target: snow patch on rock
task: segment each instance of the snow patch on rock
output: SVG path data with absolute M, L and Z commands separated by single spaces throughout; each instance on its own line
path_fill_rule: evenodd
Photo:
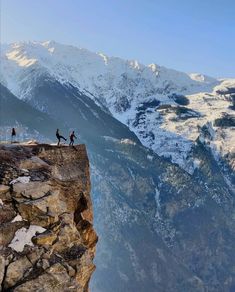
M 22 219 L 21 215 L 18 214 L 15 218 L 13 218 L 12 222 L 11 220 L 12 223 L 15 222 L 23 221 L 23 217 Z
M 18 252 L 22 252 L 24 249 L 25 245 L 33 246 L 32 239 L 36 234 L 38 231 L 38 233 L 42 233 L 47 230 L 46 229 L 40 226 L 35 225 L 31 225 L 28 229 L 24 228 L 24 227 L 16 231 L 13 239 L 9 245 L 11 248 Z
M 30 176 L 21 176 L 23 177 L 19 177 L 11 181 L 10 184 L 22 183 L 26 184 L 30 182 Z
M 122 144 L 135 145 L 137 144 L 133 141 L 129 139 L 121 139 L 120 143 Z

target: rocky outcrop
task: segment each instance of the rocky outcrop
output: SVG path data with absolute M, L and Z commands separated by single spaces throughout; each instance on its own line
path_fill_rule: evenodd
M 0 147 L 0 275 L 1 291 L 88 291 L 88 285 L 91 275 L 95 268 L 93 261 L 97 239 L 97 236 L 93 228 L 93 214 L 90 193 L 90 184 L 89 163 L 85 146 L 67 147 L 59 147 L 47 145 L 6 145 Z

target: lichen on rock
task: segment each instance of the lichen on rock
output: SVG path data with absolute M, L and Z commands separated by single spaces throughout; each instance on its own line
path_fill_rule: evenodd
M 81 145 L 74 147 L 59 147 L 47 145 L 1 145 L 0 150 L 0 158 L 1 162 L 0 175 L 0 291 L 88 291 L 89 280 L 95 268 L 93 261 L 96 243 L 98 238 L 93 227 L 93 213 L 90 195 L 90 184 L 89 163 L 85 146 Z

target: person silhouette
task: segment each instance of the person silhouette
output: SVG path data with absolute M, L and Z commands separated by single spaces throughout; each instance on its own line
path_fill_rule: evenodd
M 11 137 L 11 143 L 15 142 L 16 136 L 16 132 L 15 128 L 12 128 Z
M 62 139 L 65 141 L 67 141 L 66 137 L 65 139 L 61 134 L 60 136 L 59 130 L 58 128 L 56 132 L 56 136 L 58 140 L 57 146 L 58 145 L 59 147 L 61 140 Z
M 69 145 L 72 146 L 73 146 L 74 142 L 74 138 L 77 139 L 76 135 L 75 137 L 75 133 L 73 130 L 72 133 L 70 135 L 70 141 Z

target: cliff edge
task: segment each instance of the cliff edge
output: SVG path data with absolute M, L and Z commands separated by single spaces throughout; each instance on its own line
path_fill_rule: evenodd
M 90 193 L 90 184 L 89 163 L 85 146 L 81 145 L 74 147 L 60 147 L 48 145 L 0 145 L 0 277 L 1 291 L 14 291 L 18 292 L 33 291 L 88 291 L 89 280 L 95 268 L 93 261 L 97 239 L 97 236 L 93 228 L 93 214 Z

